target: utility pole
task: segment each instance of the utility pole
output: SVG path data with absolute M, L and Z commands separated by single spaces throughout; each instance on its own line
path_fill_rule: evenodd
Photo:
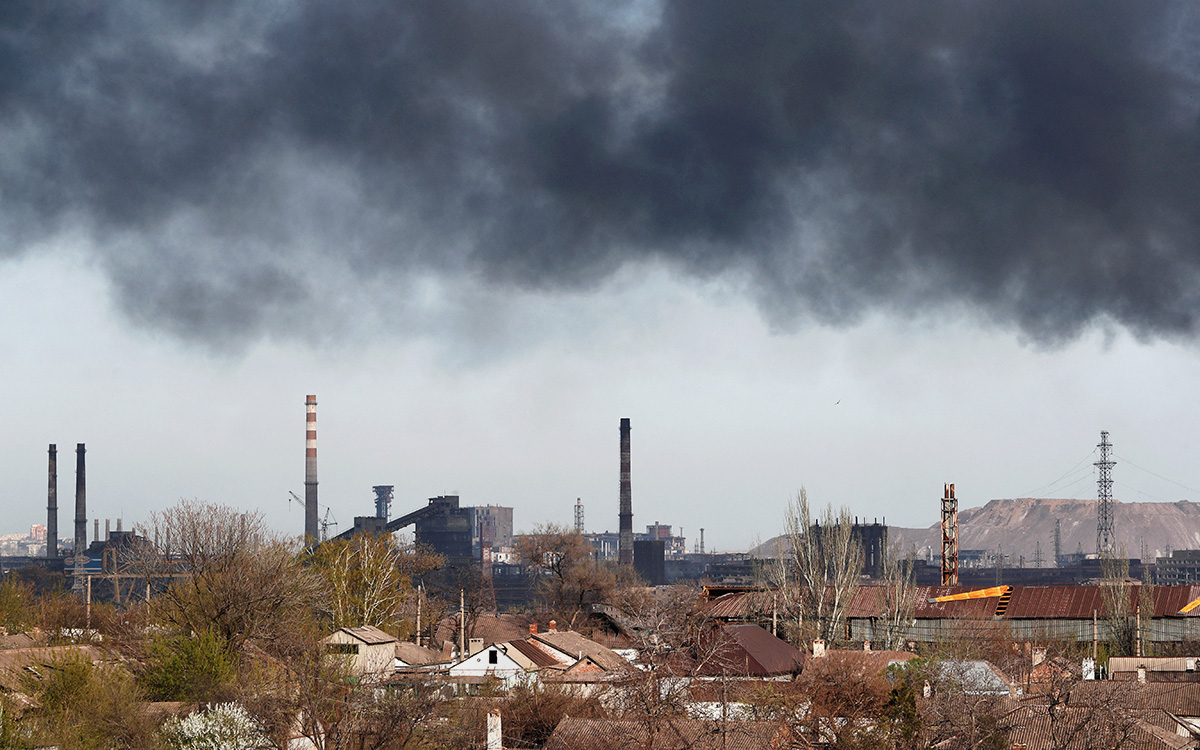
M 1061 564 L 1060 561 L 1062 555 L 1061 542 L 1061 524 L 1060 519 L 1056 519 L 1053 541 L 1054 545 L 1054 553 L 1055 567 L 1057 567 Z
M 465 645 L 465 598 L 464 589 L 460 588 L 459 634 L 459 659 L 465 658 L 466 654 Z

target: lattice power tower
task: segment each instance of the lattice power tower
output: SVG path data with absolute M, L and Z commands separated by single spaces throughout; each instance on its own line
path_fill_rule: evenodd
M 945 484 L 941 506 L 942 560 L 942 585 L 957 585 L 959 581 L 959 568 L 958 507 L 955 491 L 954 484 Z
M 1093 464 L 1099 469 L 1098 480 L 1097 554 L 1112 554 L 1114 542 L 1114 511 L 1112 493 L 1112 467 L 1116 464 L 1111 458 L 1112 446 L 1109 442 L 1109 435 L 1107 431 L 1101 431 L 1101 441 L 1097 446 L 1100 450 L 1100 460 Z

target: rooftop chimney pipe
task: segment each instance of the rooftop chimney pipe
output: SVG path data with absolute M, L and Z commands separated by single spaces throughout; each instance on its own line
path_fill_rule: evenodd
M 631 493 L 630 444 L 630 418 L 621 418 L 620 423 L 620 480 L 619 537 L 618 558 L 621 565 L 633 565 L 633 521 Z
M 315 395 L 306 395 L 306 450 L 305 473 L 305 544 L 314 545 L 318 540 L 318 515 L 316 427 L 316 407 L 317 403 Z
M 75 549 L 74 553 L 77 557 L 84 554 L 87 546 L 86 537 L 86 495 L 85 444 L 77 444 L 75 511 Z
M 52 559 L 58 557 L 57 543 L 58 539 L 57 518 L 57 453 L 56 444 L 50 444 L 48 451 L 48 491 L 47 516 L 46 557 Z

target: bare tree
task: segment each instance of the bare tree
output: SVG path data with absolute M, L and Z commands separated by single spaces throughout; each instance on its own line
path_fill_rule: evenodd
M 1106 552 L 1101 559 L 1102 580 L 1100 586 L 1105 609 L 1105 619 L 1108 626 L 1111 655 L 1124 656 L 1135 656 L 1140 648 L 1139 615 L 1151 616 L 1153 611 L 1153 586 L 1147 577 L 1140 583 L 1129 576 L 1129 564 L 1123 544 L 1117 557 Z
M 884 572 L 883 588 L 884 598 L 884 609 L 882 627 L 875 636 L 881 639 L 880 645 L 886 650 L 902 650 L 915 617 L 916 589 L 914 578 L 915 559 L 912 551 L 904 561 L 897 560 L 897 551 L 894 545 L 884 549 L 882 564 Z
M 321 589 L 315 576 L 298 562 L 296 547 L 272 535 L 263 524 L 261 514 L 240 512 L 226 506 L 183 500 L 175 507 L 154 515 L 145 531 L 148 541 L 139 552 L 136 564 L 150 581 L 166 581 L 152 596 L 148 606 L 154 620 L 185 633 L 211 632 L 221 637 L 235 655 L 252 638 L 267 648 L 308 629 Z
M 591 545 L 576 531 L 553 524 L 537 525 L 532 532 L 519 537 L 515 545 L 518 558 L 526 568 L 535 574 L 534 587 L 547 610 L 572 629 L 585 618 L 590 605 L 604 601 L 613 591 L 617 584 L 616 576 L 608 566 L 593 559 Z
M 812 518 L 806 490 L 801 488 L 795 500 L 789 504 L 786 516 L 785 548 L 777 566 L 776 577 L 783 603 L 796 619 L 797 640 L 803 644 L 811 637 L 820 637 L 830 644 L 845 640 L 844 628 L 847 609 L 860 581 L 863 556 L 861 542 L 854 537 L 852 518 L 846 506 L 835 511 L 830 503 L 817 519 Z

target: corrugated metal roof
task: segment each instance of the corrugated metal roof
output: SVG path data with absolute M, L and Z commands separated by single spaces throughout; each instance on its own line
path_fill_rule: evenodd
M 542 649 L 526 640 L 513 640 L 503 645 L 514 649 L 523 655 L 539 668 L 555 666 L 564 663 Z
M 1095 611 L 1102 618 L 1106 611 L 1103 593 L 1100 586 L 1074 585 L 1063 585 L 1059 586 L 1014 586 L 1006 617 L 1010 619 L 1044 619 L 1051 618 L 1090 619 Z
M 1149 671 L 1171 671 L 1178 672 L 1195 671 L 1196 667 L 1197 657 L 1114 657 L 1109 658 L 1108 669 L 1109 673 L 1124 672 L 1136 672 L 1139 666 L 1143 666 Z
M 369 645 L 376 645 L 396 642 L 397 638 L 373 626 L 348 627 L 339 629 Z
M 1006 612 L 1001 616 L 1005 619 L 1091 619 L 1094 610 L 1100 618 L 1105 616 L 1106 608 L 1103 587 L 1095 584 L 1081 585 L 1012 586 L 1012 593 Z M 951 602 L 932 602 L 934 598 L 988 588 L 984 586 L 917 586 L 914 616 L 919 619 L 972 619 L 985 620 L 994 618 L 999 599 L 995 597 Z M 1153 617 L 1200 617 L 1200 607 L 1185 615 L 1178 614 L 1183 607 L 1200 596 L 1200 586 L 1153 586 Z M 885 607 L 883 586 L 861 586 L 855 593 L 848 608 L 848 616 L 852 618 L 868 618 L 882 616 Z M 1140 586 L 1135 584 L 1128 587 L 1131 606 L 1137 602 Z
M 752 619 L 760 615 L 769 614 L 772 610 L 772 593 L 767 591 L 754 590 L 728 593 L 700 603 L 697 608 L 697 614 L 703 617 L 721 620 L 731 620 Z

